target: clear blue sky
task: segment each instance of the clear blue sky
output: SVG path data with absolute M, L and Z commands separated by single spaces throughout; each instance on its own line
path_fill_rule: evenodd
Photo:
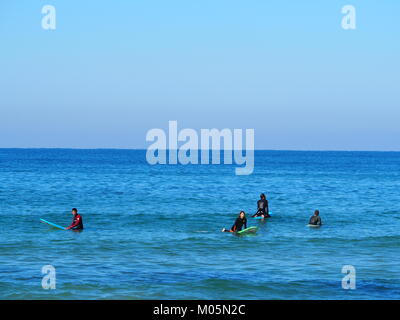
M 400 1 L 396 0 L 303 0 L 257 0 L 240 1 L 230 0 L 151 0 L 80 1 L 76 0 L 2 0 L 0 4 L 0 147 L 17 147 L 142 148 L 147 146 L 145 135 L 150 128 L 167 128 L 168 120 L 178 120 L 179 128 L 254 128 L 257 149 L 348 150 L 400 150 L 400 19 Z M 54 5 L 57 10 L 57 30 L 47 32 L 41 28 L 41 7 L 46 4 Z M 341 7 L 348 3 L 357 8 L 357 30 L 341 29 Z

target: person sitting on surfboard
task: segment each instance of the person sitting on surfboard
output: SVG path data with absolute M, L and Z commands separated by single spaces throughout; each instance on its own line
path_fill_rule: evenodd
M 237 232 L 242 230 L 243 227 L 243 225 L 246 230 L 247 226 L 247 220 L 245 216 L 245 212 L 243 211 L 241 211 L 238 217 L 235 221 L 234 225 L 232 226 L 230 230 L 226 230 L 224 227 L 222 230 L 222 232 Z
M 320 225 L 318 226 L 322 225 L 322 221 L 319 215 L 319 210 L 315 210 L 314 213 L 314 215 L 310 218 L 309 223 L 311 225 Z
M 82 230 L 83 228 L 83 223 L 82 216 L 78 214 L 78 210 L 75 208 L 72 209 L 73 219 L 71 225 L 68 227 L 64 229 L 68 230 L 70 229 L 75 230 Z
M 269 210 L 268 202 L 266 199 L 265 193 L 264 195 L 263 192 L 260 196 L 260 200 L 257 201 L 257 212 L 251 217 L 259 217 L 261 216 L 265 218 L 266 217 L 270 217 Z

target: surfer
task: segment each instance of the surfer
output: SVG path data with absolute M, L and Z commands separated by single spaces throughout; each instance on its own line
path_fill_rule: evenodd
M 322 225 L 322 221 L 319 215 L 319 210 L 315 210 L 314 213 L 314 215 L 310 218 L 309 223 L 311 225 L 318 225 L 318 226 Z
M 75 230 L 82 230 L 83 228 L 83 223 L 82 216 L 78 214 L 78 210 L 75 208 L 72 209 L 73 219 L 71 225 L 68 227 L 64 229 L 68 230 L 70 229 Z
M 264 193 L 263 192 L 260 196 L 260 200 L 257 201 L 257 212 L 251 217 L 259 217 L 261 216 L 265 218 L 266 217 L 270 217 L 269 210 L 268 202 Z
M 232 226 L 230 230 L 228 230 L 225 228 L 222 229 L 222 232 L 237 232 L 242 230 L 243 227 L 243 225 L 245 230 L 247 227 L 247 220 L 245 216 L 245 212 L 243 211 L 241 211 L 239 215 L 235 221 L 234 225 Z

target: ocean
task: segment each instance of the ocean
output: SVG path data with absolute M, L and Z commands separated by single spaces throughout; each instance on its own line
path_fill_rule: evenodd
M 256 151 L 254 173 L 247 176 L 237 176 L 234 171 L 235 165 L 148 165 L 144 150 L 18 149 L 0 149 L 0 299 L 400 299 L 400 152 Z M 248 225 L 260 227 L 257 235 L 240 237 L 220 232 L 223 227 L 230 228 L 241 209 L 248 213 Z M 71 223 L 73 206 L 82 214 L 85 229 L 81 232 L 56 230 L 40 222 L 40 217 L 65 227 Z M 261 192 L 266 193 L 273 216 L 265 222 L 249 218 L 256 210 L 256 203 Z M 42 268 L 50 264 L 56 269 L 56 288 L 47 290 L 42 287 Z M 344 289 L 342 268 L 347 265 L 354 266 L 355 289 Z M 306 226 L 315 209 L 319 209 L 323 224 L 318 230 Z

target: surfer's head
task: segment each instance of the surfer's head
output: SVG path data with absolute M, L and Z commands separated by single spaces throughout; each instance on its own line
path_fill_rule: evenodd
M 318 216 L 319 214 L 319 210 L 315 210 L 314 213 L 315 216 Z
M 266 197 L 264 193 L 263 192 L 260 196 L 261 199 L 265 199 Z
M 78 213 L 78 210 L 75 208 L 72 209 L 72 214 L 74 215 Z
M 243 211 L 241 211 L 239 215 L 239 218 L 244 219 L 245 217 L 245 212 Z

